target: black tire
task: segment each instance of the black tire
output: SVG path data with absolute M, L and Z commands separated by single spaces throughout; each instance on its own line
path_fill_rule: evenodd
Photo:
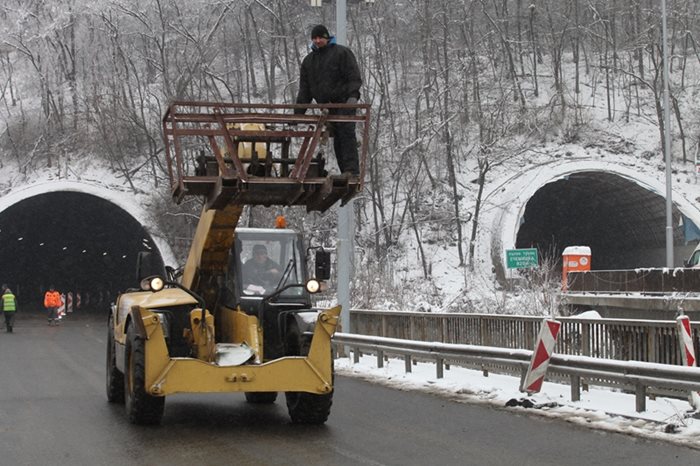
M 257 404 L 271 404 L 275 402 L 277 398 L 278 394 L 277 392 L 245 392 L 245 398 L 248 403 Z
M 288 412 L 293 422 L 299 424 L 310 424 L 319 425 L 325 423 L 329 417 L 332 404 L 333 390 L 330 393 L 321 395 L 303 392 L 286 392 L 285 395 Z M 296 324 L 292 324 L 287 334 L 287 355 L 292 356 L 307 356 L 310 348 L 310 341 L 302 336 Z
M 126 347 L 125 351 L 126 361 L 124 384 L 125 401 L 127 416 L 132 424 L 147 425 L 159 424 L 162 418 L 164 410 L 165 398 L 152 396 L 145 391 L 145 345 L 143 340 L 136 335 L 132 324 L 127 331 Z
M 114 345 L 114 329 L 113 318 L 110 314 L 108 328 L 106 359 L 106 391 L 108 403 L 124 403 L 125 398 L 124 381 L 124 375 L 116 368 L 116 357 Z

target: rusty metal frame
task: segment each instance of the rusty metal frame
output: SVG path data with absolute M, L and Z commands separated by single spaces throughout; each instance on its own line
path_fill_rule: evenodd
M 247 104 L 188 101 L 175 101 L 170 104 L 162 120 L 165 155 L 172 193 L 178 203 L 188 194 L 206 194 L 210 204 L 220 206 L 227 202 L 256 203 L 251 197 L 241 200 L 245 193 L 250 191 L 249 184 L 254 183 L 260 190 L 260 203 L 264 204 L 263 186 L 278 186 L 272 189 L 285 189 L 289 195 L 288 203 L 316 204 L 324 208 L 332 196 L 345 202 L 361 191 L 364 181 L 369 136 L 370 108 L 368 104 L 311 104 L 307 105 L 287 104 Z M 316 151 L 328 135 L 327 124 L 337 122 L 353 122 L 360 125 L 360 150 L 358 154 L 361 174 L 345 184 L 345 192 L 336 180 L 308 176 Z M 216 163 L 218 174 L 187 173 L 189 165 L 185 161 L 186 138 L 202 138 L 207 142 Z M 264 175 L 252 176 L 245 172 L 246 163 L 259 163 L 254 149 L 250 159 L 240 157 L 238 150 L 240 143 L 263 144 L 268 155 L 265 160 Z M 281 159 L 290 161 L 282 164 L 282 170 L 274 176 L 270 176 L 273 162 L 270 157 L 272 144 L 282 144 Z M 267 130 L 243 130 L 236 124 L 255 123 L 267 125 Z M 355 108 L 355 114 L 332 114 L 333 110 Z M 290 154 L 291 143 L 296 139 L 299 143 L 299 153 Z M 295 114 L 294 110 L 305 108 L 308 114 Z M 278 198 L 271 203 L 280 203 Z
M 290 175 L 290 178 L 298 180 L 303 180 L 307 174 L 310 163 L 314 153 L 320 141 L 322 132 L 326 122 L 328 119 L 328 111 L 324 109 L 319 118 L 314 132 L 312 138 L 305 138 L 300 154 L 297 158 L 295 165 Z

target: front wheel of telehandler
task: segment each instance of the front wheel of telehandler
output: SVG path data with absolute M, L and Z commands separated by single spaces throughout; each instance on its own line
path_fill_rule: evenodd
M 164 412 L 165 397 L 156 397 L 147 393 L 145 387 L 145 343 L 143 339 L 137 336 L 133 325 L 128 328 L 125 352 L 126 356 L 125 381 L 124 385 L 126 412 L 131 423 L 145 425 L 159 424 Z
M 106 388 L 107 400 L 111 403 L 124 403 L 124 397 L 125 393 L 124 386 L 124 375 L 116 368 L 116 360 L 114 344 L 114 325 L 111 314 L 109 318 L 107 341 L 106 362 Z
M 325 423 L 329 417 L 332 403 L 333 391 L 329 393 L 321 395 L 304 392 L 286 392 L 285 395 L 289 415 L 294 423 L 303 424 L 314 424 L 319 425 Z M 296 325 L 292 325 L 289 329 L 287 336 L 287 355 L 292 356 L 307 356 L 310 348 L 310 342 L 308 338 L 304 338 Z

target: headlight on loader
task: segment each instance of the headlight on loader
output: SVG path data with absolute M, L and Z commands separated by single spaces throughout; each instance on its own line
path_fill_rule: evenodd
M 140 286 L 142 290 L 147 291 L 152 291 L 156 292 L 161 290 L 164 288 L 165 282 L 163 278 L 158 276 L 153 276 L 145 278 L 141 281 Z
M 306 285 L 306 289 L 308 292 L 313 294 L 319 292 L 321 288 L 321 285 L 319 281 L 314 279 L 311 279 L 307 281 Z

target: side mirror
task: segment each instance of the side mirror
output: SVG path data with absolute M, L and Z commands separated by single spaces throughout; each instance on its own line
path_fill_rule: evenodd
M 140 251 L 137 256 L 136 269 L 136 279 L 139 284 L 143 281 L 142 280 L 150 275 L 149 271 L 150 267 L 150 252 Z
M 150 252 L 146 251 L 140 251 L 137 256 L 136 273 L 136 282 L 140 284 L 143 279 L 149 277 L 156 275 L 167 276 L 164 268 L 161 262 L 159 261 L 157 256 Z
M 316 250 L 315 255 L 315 278 L 318 280 L 329 280 L 331 273 L 331 256 L 330 252 L 321 248 Z

